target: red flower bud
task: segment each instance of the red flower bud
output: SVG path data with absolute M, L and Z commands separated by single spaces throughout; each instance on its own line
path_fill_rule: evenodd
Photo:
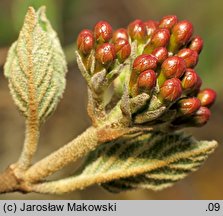
M 198 93 L 197 98 L 201 101 L 201 105 L 207 107 L 209 107 L 213 105 L 215 101 L 216 97 L 216 92 L 213 90 L 208 88 L 203 90 Z
M 95 57 L 97 61 L 98 62 L 104 66 L 109 66 L 115 59 L 115 48 L 113 44 L 107 43 L 105 43 L 101 45 L 97 48 L 95 55 Z
M 153 34 L 150 41 L 145 47 L 144 49 L 144 53 L 150 54 L 155 48 L 159 47 L 163 47 L 167 46 L 168 42 L 169 44 L 170 33 L 168 29 L 157 29 Z
M 164 47 L 158 47 L 160 48 L 156 48 L 152 53 L 152 55 L 154 55 L 157 59 L 159 64 L 162 64 L 165 60 L 166 59 L 168 58 L 168 50 Z
M 147 71 L 143 71 L 139 76 L 137 82 L 138 94 L 143 92 L 147 93 L 151 93 L 149 92 L 155 87 L 156 83 L 156 75 L 154 71 L 152 70 L 145 70 Z
M 97 23 L 94 28 L 94 35 L 96 39 L 96 40 L 99 44 L 107 42 L 112 38 L 112 28 L 110 24 L 108 22 L 104 21 L 101 21 Z
M 115 51 L 118 58 L 120 62 L 124 62 L 130 55 L 131 51 L 131 47 L 128 41 L 124 39 L 119 38 L 119 39 L 116 40 L 115 45 Z
M 173 15 L 168 15 L 170 16 L 166 16 L 162 18 L 159 24 L 159 28 L 168 28 L 170 31 L 174 25 L 178 22 L 177 16 Z
M 150 69 L 155 70 L 157 66 L 157 59 L 156 57 L 152 55 L 142 54 L 135 59 L 133 63 L 133 69 L 130 77 L 130 81 L 129 85 L 132 96 L 136 94 L 137 89 L 136 88 L 137 80 L 140 73 L 142 73 L 142 72 Z
M 181 83 L 179 79 L 175 78 L 171 78 L 171 79 L 166 80 L 162 86 L 161 86 L 159 94 L 159 98 L 167 102 L 173 102 L 179 98 L 181 96 L 182 92 Z
M 190 115 L 194 113 L 200 108 L 201 104 L 200 100 L 199 99 L 195 97 L 190 97 L 192 98 L 186 98 L 180 99 L 177 103 L 177 108 L 180 113 L 184 115 Z
M 200 88 L 200 84 L 201 80 L 196 72 L 192 69 L 187 68 L 182 81 L 182 88 L 185 90 L 190 92 L 194 90 L 198 87 Z
M 153 20 L 149 20 L 146 22 L 144 22 L 144 24 L 146 27 L 147 33 L 147 37 L 150 37 L 158 27 L 158 22 Z
M 189 44 L 189 48 L 192 50 L 196 51 L 198 54 L 200 53 L 203 47 L 203 41 L 201 37 L 199 36 L 197 36 L 193 38 Z
M 122 28 L 119 29 L 117 29 L 113 34 L 113 35 L 112 39 L 114 43 L 116 40 L 122 38 L 120 39 L 124 39 L 128 41 L 129 39 L 128 33 L 126 29 Z
M 177 55 L 182 58 L 183 58 L 186 64 L 186 67 L 189 68 L 194 68 L 196 65 L 198 61 L 198 53 L 196 51 L 186 48 L 181 50 L 180 50 Z
M 202 107 L 202 105 L 194 114 L 187 116 L 181 116 L 177 118 L 172 122 L 173 126 L 182 127 L 198 127 L 202 126 L 207 123 L 211 115 L 211 114 L 210 110 L 206 107 Z
M 138 75 L 139 73 L 149 69 L 153 69 L 152 70 L 156 69 L 157 65 L 157 58 L 152 55 L 145 54 L 141 54 L 143 55 L 140 55 L 134 60 L 133 65 L 133 71 L 137 72 Z
M 144 24 L 141 20 L 137 20 L 133 21 L 133 22 L 129 24 L 128 28 L 128 32 L 132 40 L 136 40 L 140 42 L 141 42 L 145 41 L 146 37 L 146 28 Z
M 93 48 L 94 44 L 94 39 L 92 31 L 88 30 L 84 30 L 80 32 L 77 39 L 77 45 L 78 49 L 82 54 L 87 55 L 90 53 Z
M 179 78 L 183 75 L 186 69 L 186 67 L 185 63 L 183 59 L 177 56 L 171 56 L 173 57 L 168 57 L 163 63 L 161 66 L 161 72 L 166 78 L 170 78 L 174 77 Z
M 201 106 L 197 112 L 192 116 L 192 120 L 194 124 L 194 125 L 191 126 L 202 126 L 207 123 L 207 122 L 209 119 L 211 115 L 211 111 L 206 107 Z
M 193 33 L 193 26 L 189 21 L 185 20 L 179 22 L 175 25 L 174 25 L 170 39 L 169 49 L 170 51 L 175 53 L 179 48 L 187 43 L 191 37 Z

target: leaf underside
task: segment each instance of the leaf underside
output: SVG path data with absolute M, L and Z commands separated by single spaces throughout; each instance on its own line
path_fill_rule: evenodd
M 36 13 L 33 8 L 29 8 L 25 18 L 25 21 L 17 41 L 13 43 L 9 51 L 6 63 L 4 67 L 4 72 L 9 81 L 9 86 L 11 94 L 15 103 L 24 116 L 27 117 L 36 115 L 39 121 L 42 122 L 53 112 L 62 95 L 65 88 L 65 76 L 67 69 L 65 57 L 56 33 L 55 33 L 45 15 L 45 8 L 41 7 Z
M 214 141 L 196 141 L 193 137 L 186 136 L 181 133 L 164 134 L 159 132 L 149 133 L 133 138 L 124 138 L 115 142 L 105 144 L 90 154 L 86 162 L 85 167 L 80 176 L 75 178 L 94 179 L 93 181 L 102 185 L 102 187 L 111 192 L 119 192 L 131 189 L 137 189 L 142 188 L 146 189 L 159 190 L 172 186 L 176 182 L 186 177 L 189 173 L 198 169 L 201 165 L 214 150 L 218 144 Z

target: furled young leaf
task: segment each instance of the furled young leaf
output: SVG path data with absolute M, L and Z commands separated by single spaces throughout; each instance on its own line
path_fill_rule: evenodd
M 43 122 L 54 110 L 61 97 L 65 87 L 65 76 L 67 69 L 65 58 L 59 41 L 55 32 L 51 26 L 45 15 L 45 8 L 43 7 L 36 12 L 30 7 L 26 15 L 24 24 L 18 39 L 10 48 L 4 70 L 5 75 L 9 81 L 9 88 L 15 103 L 26 118 L 30 117 L 38 119 L 39 122 Z
M 191 137 L 186 136 L 181 133 L 164 134 L 156 132 L 158 133 L 150 133 L 133 138 L 119 140 L 118 142 L 112 143 L 107 143 L 89 155 L 86 166 L 81 175 L 75 178 L 81 178 L 98 183 L 105 183 L 101 186 L 112 192 L 117 192 L 130 189 L 139 188 L 145 188 L 155 190 L 159 190 L 171 186 L 176 182 L 184 178 L 191 172 L 197 170 L 200 166 L 207 158 L 209 154 L 213 152 L 217 145 L 216 141 L 197 141 Z

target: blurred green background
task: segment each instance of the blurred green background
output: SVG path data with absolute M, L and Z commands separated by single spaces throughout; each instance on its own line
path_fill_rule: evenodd
M 201 169 L 175 185 L 174 187 L 166 189 L 160 192 L 154 192 L 147 190 L 141 190 L 133 191 L 117 194 L 110 194 L 97 186 L 93 186 L 82 191 L 78 191 L 60 196 L 52 195 L 41 195 L 32 193 L 25 195 L 16 193 L 0 195 L 0 199 L 223 199 L 223 191 L 222 187 L 223 179 L 223 102 L 223 45 L 222 41 L 223 37 L 223 1 L 217 0 L 208 1 L 194 0 L 181 1 L 177 0 L 114 0 L 110 1 L 100 0 L 16 0 L 0 0 L 0 170 L 2 170 L 11 163 L 16 161 L 20 153 L 24 137 L 24 119 L 20 116 L 15 107 L 8 91 L 7 81 L 3 75 L 3 67 L 8 49 L 12 42 L 17 39 L 28 6 L 32 5 L 36 8 L 42 5 L 47 5 L 47 14 L 53 26 L 58 33 L 69 63 L 69 72 L 67 76 L 67 86 L 64 97 L 55 113 L 42 128 L 39 149 L 34 161 L 38 160 L 67 142 L 86 129 L 91 124 L 86 112 L 87 96 L 86 85 L 77 68 L 74 58 L 74 46 L 78 33 L 85 28 L 93 28 L 94 24 L 100 20 L 105 20 L 111 23 L 114 29 L 127 26 L 127 24 L 137 18 L 144 20 L 153 19 L 160 20 L 163 16 L 171 14 L 176 14 L 179 19 L 188 19 L 194 24 L 195 34 L 201 35 L 205 43 L 204 48 L 200 56 L 199 64 L 196 68 L 203 80 L 203 86 L 213 88 L 218 92 L 218 97 L 216 102 L 212 109 L 213 114 L 209 123 L 204 127 L 197 129 L 191 128 L 186 131 L 199 139 L 218 140 L 220 144 L 215 153 L 209 158 Z M 75 170 L 76 164 L 72 164 L 64 170 L 67 173 L 71 173 Z M 55 178 L 64 176 L 64 172 L 60 172 L 53 176 Z

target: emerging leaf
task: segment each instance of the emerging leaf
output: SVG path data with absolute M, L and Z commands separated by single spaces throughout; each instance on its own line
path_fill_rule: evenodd
M 24 24 L 21 31 L 18 39 L 11 47 L 9 51 L 6 63 L 4 67 L 4 72 L 9 81 L 9 85 L 10 91 L 15 103 L 26 118 L 36 118 L 41 123 L 55 110 L 56 106 L 60 99 L 65 88 L 65 76 L 67 69 L 65 58 L 59 41 L 56 34 L 46 17 L 44 7 L 41 8 L 36 12 L 30 7 L 26 15 Z
M 173 185 L 177 181 L 182 179 L 187 176 L 190 172 L 197 170 L 207 158 L 209 154 L 213 152 L 217 145 L 216 141 L 197 141 L 191 137 L 186 136 L 181 133 L 173 133 L 166 134 L 158 132 L 154 132 L 138 136 L 134 138 L 122 139 L 116 142 L 111 143 L 107 143 L 95 151 L 90 154 L 86 166 L 81 175 L 75 178 L 79 178 L 90 179 L 96 183 L 105 183 L 101 186 L 112 192 L 119 192 L 124 190 L 140 188 L 145 188 L 155 190 L 160 190 Z

